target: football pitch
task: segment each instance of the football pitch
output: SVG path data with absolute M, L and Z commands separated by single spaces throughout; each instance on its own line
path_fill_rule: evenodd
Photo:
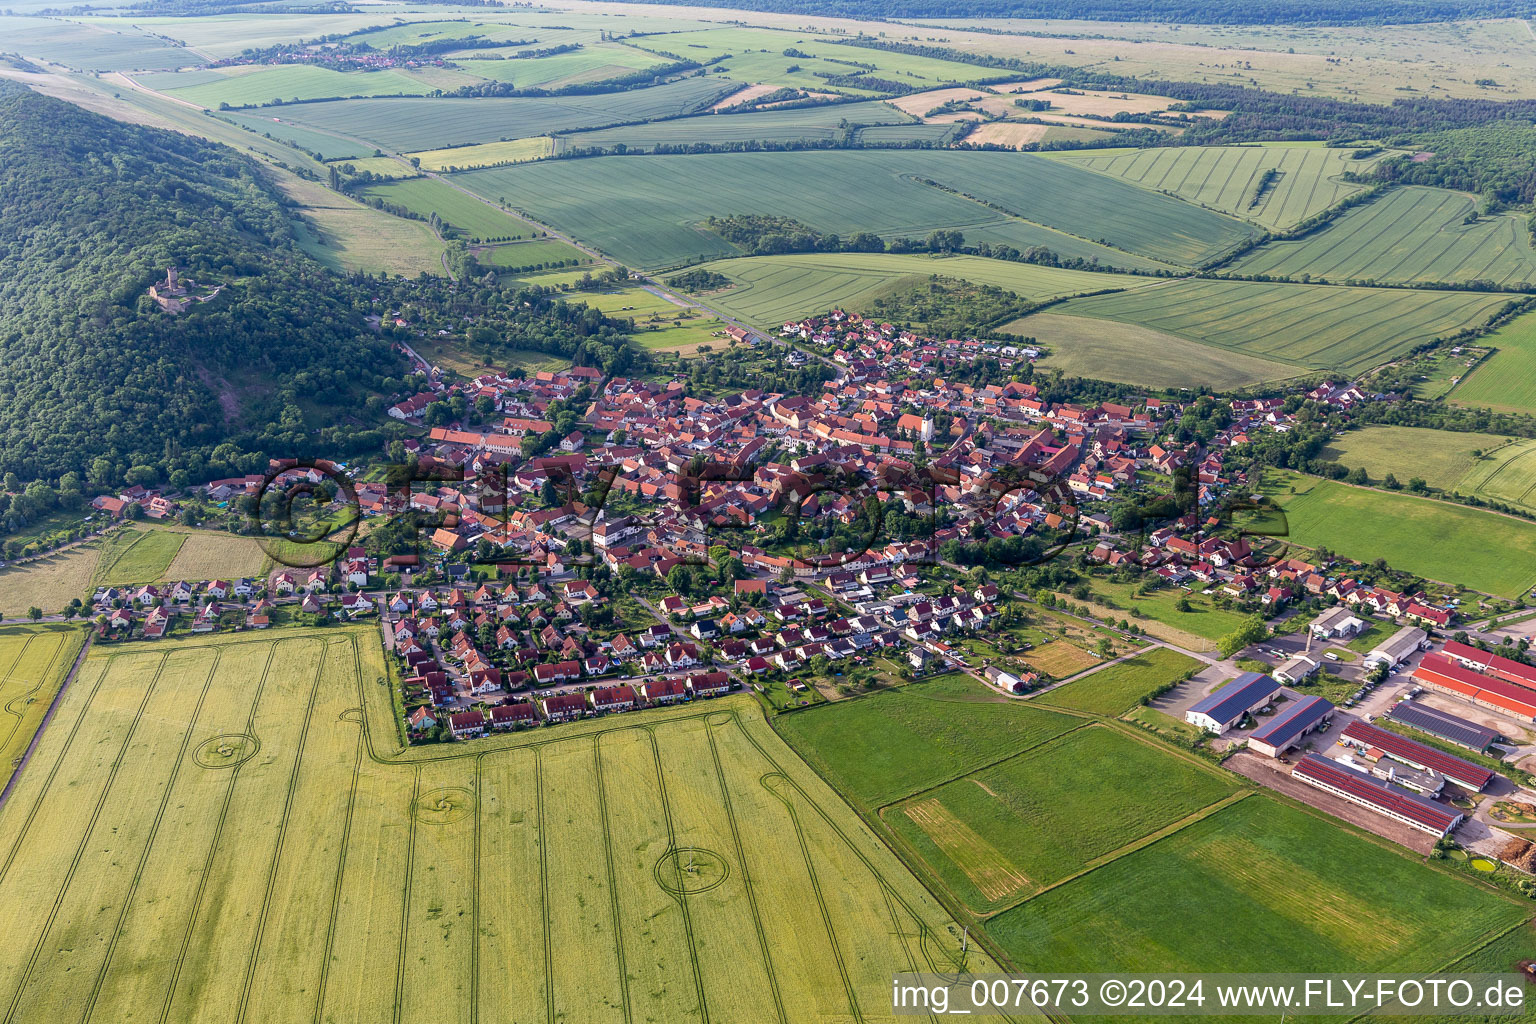
M 399 750 L 377 638 L 370 629 L 331 629 L 93 649 L 0 815 L 0 917 L 11 953 L 0 961 L 0 1001 L 7 1021 L 625 1021 L 866 1019 L 886 1015 L 893 971 L 996 968 L 974 945 L 962 965 L 959 929 L 886 847 L 768 730 L 755 706 L 738 697 L 462 743 Z

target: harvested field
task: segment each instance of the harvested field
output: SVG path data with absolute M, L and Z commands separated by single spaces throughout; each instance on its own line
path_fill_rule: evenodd
M 989 902 L 1000 902 L 1035 886 L 1030 879 L 1008 862 L 999 851 L 948 810 L 938 798 L 931 798 L 908 805 L 903 811 L 934 843 L 943 853 L 961 869 Z

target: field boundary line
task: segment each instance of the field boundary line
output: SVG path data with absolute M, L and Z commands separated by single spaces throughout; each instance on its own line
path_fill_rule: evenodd
M 16 838 L 0 867 L 0 882 L 4 881 L 38 811 L 86 716 L 86 712 L 94 701 L 107 672 L 104 666 L 92 686 L 92 690 L 65 740 L 58 757 L 51 767 L 40 791 L 23 821 Z M 19 767 L 0 795 L 0 800 L 7 799 L 20 772 Z M 85 651 L 91 646 L 88 638 L 74 666 L 75 671 L 83 663 Z M 61 701 L 65 686 L 61 689 L 49 711 L 50 716 Z M 37 744 L 42 732 L 42 726 L 34 737 L 33 746 Z
M 323 1018 L 330 963 L 334 952 L 336 925 L 344 885 L 358 785 L 363 758 L 364 744 L 361 720 L 366 711 L 359 706 L 357 710 L 360 729 L 355 745 L 356 749 L 342 834 L 341 846 L 332 896 L 325 945 L 316 997 L 315 1024 L 320 1024 Z M 362 671 L 355 633 L 352 638 L 355 674 L 360 681 Z M 342 713 L 345 719 L 352 709 Z
M 329 651 L 341 644 L 327 641 L 323 644 L 318 658 L 303 721 L 285 794 L 285 798 L 263 898 L 249 957 L 236 1017 L 236 1024 L 243 1024 L 262 946 L 270 908 L 270 902 L 283 852 L 294 799 L 302 766 L 307 737 L 313 722 L 314 710 Z
M 472 937 L 470 952 L 470 1018 L 472 1022 L 479 1022 L 479 1010 L 480 973 L 479 969 L 481 872 L 483 768 L 485 752 L 475 756 L 474 770 L 474 825 L 472 855 L 472 900 L 471 915 Z
M 133 876 L 123 899 L 120 911 L 100 967 L 79 1021 L 84 1022 L 90 1019 L 111 966 L 116 948 L 154 846 L 163 817 L 179 777 L 194 731 L 222 658 L 223 650 L 216 649 L 203 686 L 191 717 L 188 721 L 185 733 Z
M 61 906 L 65 899 L 75 873 L 88 845 L 101 812 L 114 786 L 118 772 L 130 746 L 138 725 L 164 671 L 171 652 L 166 652 L 144 692 L 116 756 L 113 760 L 106 779 L 54 901 L 52 908 L 43 923 L 26 967 L 21 971 L 4 1020 L 8 1023 L 14 1019 L 21 1000 Z
M 548 874 L 547 835 L 545 829 L 543 770 L 543 743 L 533 746 L 535 769 L 535 782 L 534 786 L 538 834 L 539 868 L 543 941 L 544 988 L 547 1024 L 556 1024 L 553 987 L 552 927 L 550 909 Z
M 230 769 L 230 777 L 204 861 L 197 888 L 194 893 L 185 931 L 165 994 L 165 1000 L 158 1020 L 160 1024 L 166 1024 L 172 1007 L 182 971 L 201 912 L 204 894 L 213 863 L 218 851 L 228 811 L 241 770 L 249 762 L 249 758 Z M 256 714 L 278 648 L 283 640 L 265 640 L 268 649 L 267 659 L 257 685 L 247 717 L 246 734 L 252 734 Z
M 0 791 L 0 810 L 4 806 L 15 784 L 35 749 L 70 683 L 75 677 L 94 636 L 87 630 L 81 649 L 77 653 L 70 669 L 60 681 L 60 685 L 22 754 L 18 756 L 4 786 Z M 8 743 L 26 717 L 21 712 L 12 710 L 11 705 L 18 699 L 35 694 L 53 674 L 59 658 L 69 646 L 68 639 L 71 631 L 58 634 L 59 643 L 44 673 L 33 688 L 6 702 L 5 711 L 17 718 L 10 731 L 0 745 Z M 31 640 L 42 633 L 32 633 L 5 676 L 0 678 L 0 682 L 6 680 L 31 644 Z
M 993 768 L 1037 750 L 1047 744 L 1066 739 L 1076 733 L 1099 725 L 1099 721 L 1083 712 L 1080 723 L 1064 731 L 1012 752 L 994 760 L 972 768 L 927 786 L 914 792 L 873 808 L 878 816 L 885 811 L 934 792 L 955 782 L 962 781 L 970 776 Z

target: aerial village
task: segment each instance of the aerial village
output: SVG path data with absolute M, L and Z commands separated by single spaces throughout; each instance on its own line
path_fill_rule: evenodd
M 1224 754 L 1239 749 L 1255 779 L 1409 845 L 1465 829 L 1467 794 L 1513 787 L 1508 778 L 1444 749 L 1448 742 L 1480 757 L 1536 718 L 1536 668 L 1487 651 L 1508 638 L 1468 636 L 1460 601 L 1438 588 L 1399 592 L 1363 581 L 1367 568 L 1334 558 L 1276 557 L 1273 538 L 1236 529 L 1223 510 L 1255 488 L 1228 453 L 1259 434 L 1291 430 L 1295 404 L 1266 398 L 1224 400 L 1223 427 L 1205 442 L 1176 440 L 1182 404 L 1156 398 L 1091 405 L 1046 402 L 1029 383 L 975 387 L 946 377 L 972 358 L 1030 359 L 1029 348 L 940 341 L 837 313 L 783 326 L 799 360 L 819 358 L 838 368 L 819 395 L 791 395 L 755 390 L 695 396 L 685 380 L 629 379 L 586 368 L 450 380 L 410 351 L 427 386 L 387 410 L 417 432 L 402 445 L 416 481 L 402 487 L 371 475 L 335 497 L 333 509 L 355 500 L 363 538 L 315 568 L 274 567 L 266 577 L 100 589 L 91 610 L 103 639 L 265 628 L 278 621 L 376 621 L 390 656 L 402 730 L 411 743 L 447 742 L 752 690 L 781 710 L 926 675 L 964 671 L 998 692 L 1024 700 L 1077 674 L 1031 664 L 1022 623 L 1041 616 L 1040 599 L 964 556 L 966 545 L 1002 545 L 1025 565 L 1056 556 L 1080 574 L 1133 578 L 1142 591 L 1196 595 L 1265 623 L 1262 635 L 1219 658 L 1191 651 L 1206 667 L 1155 700 Z M 183 500 L 230 507 L 268 487 L 320 484 L 346 467 L 273 462 L 267 473 L 214 481 L 187 498 L 138 488 L 96 502 L 109 520 L 175 517 Z M 1125 617 L 1065 600 L 1052 622 L 1069 620 L 1110 661 L 1167 645 Z M 1179 478 L 1188 493 L 1174 515 L 1132 529 L 1109 513 L 1128 494 L 1165 492 Z M 1353 386 L 1320 385 L 1304 398 L 1340 411 L 1377 399 Z M 413 544 L 387 552 L 369 541 L 374 525 L 406 520 Z M 457 397 L 464 416 L 429 427 L 427 411 Z M 557 432 L 552 407 L 580 410 L 574 428 Z M 733 328 L 746 345 L 776 343 Z

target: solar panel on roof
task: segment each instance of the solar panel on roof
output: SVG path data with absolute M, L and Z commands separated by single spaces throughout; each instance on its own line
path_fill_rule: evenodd
M 1475 750 L 1483 750 L 1497 738 L 1496 732 L 1443 711 L 1415 702 L 1401 702 L 1389 712 L 1388 718 L 1397 721 L 1433 736 L 1437 736 Z

